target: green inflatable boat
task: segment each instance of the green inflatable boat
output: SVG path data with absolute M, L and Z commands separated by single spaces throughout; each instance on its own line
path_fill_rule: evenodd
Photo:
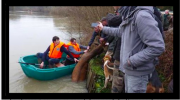
M 23 71 L 27 77 L 33 78 L 39 80 L 45 81 L 46 80 L 51 80 L 59 78 L 67 75 L 71 75 L 74 68 L 76 64 L 69 65 L 55 68 L 49 68 L 46 66 L 44 67 L 46 68 L 40 69 L 39 66 L 38 61 L 36 55 L 30 55 L 26 56 L 20 57 L 19 62 L 21 62 L 20 65 Z M 66 56 L 66 55 L 64 52 L 60 61 L 61 62 L 65 60 Z M 45 64 L 45 65 L 49 65 L 48 64 L 46 61 Z

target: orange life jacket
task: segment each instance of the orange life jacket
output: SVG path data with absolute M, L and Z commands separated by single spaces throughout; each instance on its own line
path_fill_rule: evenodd
M 65 44 L 64 42 L 60 41 L 60 42 L 55 48 L 54 43 L 51 43 L 50 47 L 49 56 L 51 58 L 61 58 L 62 56 L 62 52 L 60 50 L 61 46 Z
M 73 47 L 78 53 L 80 50 L 80 48 L 78 43 L 75 44 L 75 45 L 70 42 L 66 45 L 68 45 L 67 50 L 69 50 L 69 46 L 73 46 Z M 75 58 L 79 58 L 80 56 L 80 54 L 75 54 L 71 52 L 72 56 Z M 69 57 L 68 54 L 67 57 Z
M 62 45 L 67 49 L 68 49 L 68 45 L 66 44 Z

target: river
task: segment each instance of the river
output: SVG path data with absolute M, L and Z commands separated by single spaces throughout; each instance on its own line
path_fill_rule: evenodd
M 28 55 L 36 54 L 38 52 L 44 52 L 50 44 L 52 41 L 52 36 L 56 36 L 60 37 L 60 40 L 66 43 L 68 43 L 70 36 L 66 29 L 68 18 L 66 17 L 63 18 L 61 17 L 54 16 L 47 14 L 35 12 L 17 11 L 15 12 L 9 12 L 9 93 L 86 93 L 88 92 L 86 88 L 86 80 L 82 82 L 76 83 L 71 81 L 71 75 L 70 75 L 53 80 L 47 81 L 41 81 L 30 78 L 25 75 L 19 63 L 17 63 L 20 57 Z

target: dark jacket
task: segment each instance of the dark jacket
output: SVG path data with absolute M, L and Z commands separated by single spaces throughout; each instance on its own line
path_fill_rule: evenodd
M 154 6 L 153 9 L 154 9 L 154 13 L 158 18 L 158 20 L 159 18 L 162 23 L 161 15 L 161 12 L 159 11 L 157 7 Z
M 110 13 L 106 16 L 108 23 L 108 25 L 111 27 L 115 27 L 119 26 L 122 21 L 122 17 L 121 16 Z
M 163 28 L 165 31 L 168 30 L 170 24 L 169 20 L 170 22 L 171 16 L 169 13 L 168 15 L 164 14 L 162 16 L 162 22 Z
M 114 48 L 114 49 L 113 53 L 114 51 L 113 58 L 114 59 L 118 61 L 120 61 L 120 52 L 121 42 L 121 38 L 117 37 L 115 39 L 116 43 L 114 44 L 116 44 Z
M 108 38 L 108 35 L 104 34 L 101 32 L 102 33 L 98 33 L 94 31 L 93 32 L 92 36 L 88 44 L 88 46 L 91 46 L 94 41 L 95 37 L 98 35 L 100 35 L 100 37 L 105 39 L 106 42 Z M 99 41 L 98 40 L 98 42 L 99 42 Z
M 63 46 L 61 46 L 60 51 L 63 52 L 64 52 L 72 58 L 70 59 L 74 59 L 74 57 L 70 54 L 72 53 L 68 52 L 68 50 Z M 43 61 L 45 61 L 45 57 L 48 56 L 48 52 L 50 51 L 50 46 L 49 46 L 44 53 L 42 60 Z
M 113 50 L 113 59 L 118 60 L 116 61 L 120 61 L 120 52 L 121 42 L 121 38 L 117 37 L 111 36 L 112 37 L 107 40 L 111 43 L 113 44 L 109 45 L 108 51 L 109 50 Z M 121 24 L 122 20 L 122 16 L 109 13 L 106 17 L 108 21 L 108 25 L 111 27 L 117 27 Z

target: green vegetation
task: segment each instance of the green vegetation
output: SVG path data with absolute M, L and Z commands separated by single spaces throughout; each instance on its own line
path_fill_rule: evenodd
M 156 6 L 162 11 L 166 11 L 164 10 L 169 9 L 171 11 L 173 11 L 173 6 Z
M 95 84 L 94 82 L 95 86 L 95 90 L 90 93 L 111 93 L 111 82 L 109 82 L 107 88 L 103 88 L 104 86 L 105 77 L 104 76 L 104 72 L 102 68 L 100 67 L 103 65 L 102 60 L 105 54 L 103 53 L 98 57 L 96 57 L 90 60 L 90 68 L 92 71 L 93 72 L 97 75 L 94 76 L 96 76 L 94 80 L 95 80 Z

